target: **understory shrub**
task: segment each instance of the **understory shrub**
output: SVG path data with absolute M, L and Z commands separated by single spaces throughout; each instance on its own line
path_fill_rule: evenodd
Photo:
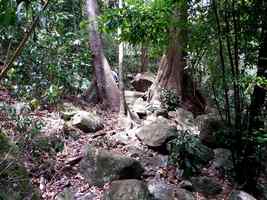
M 213 158 L 213 151 L 209 148 L 202 144 L 198 136 L 194 135 L 188 131 L 180 131 L 177 138 L 173 140 L 168 143 L 168 148 L 171 153 L 171 163 L 175 165 L 181 170 L 182 170 L 182 174 L 181 175 L 185 177 L 189 177 L 201 171 L 199 170 Z
M 176 95 L 176 91 L 174 90 L 164 89 L 160 89 L 160 100 L 162 104 L 163 108 L 167 109 L 169 111 L 173 111 L 177 109 L 178 106 L 179 108 L 180 102 L 180 98 Z

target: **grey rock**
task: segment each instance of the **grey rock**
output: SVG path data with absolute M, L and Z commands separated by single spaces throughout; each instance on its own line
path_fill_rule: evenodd
M 209 114 L 199 115 L 195 120 L 199 130 L 199 134 L 200 138 L 203 143 L 212 147 L 216 146 L 217 145 L 216 136 L 216 132 L 221 129 L 223 129 L 224 125 L 222 121 L 220 120 L 218 116 L 212 113 Z
M 155 200 L 177 200 L 175 199 L 184 200 L 194 200 L 194 196 L 193 196 L 192 192 L 186 190 L 181 188 L 177 188 L 164 182 L 164 181 L 157 180 L 153 180 L 148 183 L 148 187 L 149 191 L 153 196 Z
M 182 180 L 179 184 L 179 187 L 190 191 L 193 191 L 193 185 L 190 181 L 186 180 Z
M 218 149 L 214 149 L 214 157 L 213 166 L 217 169 L 226 171 L 231 170 L 234 168 L 232 158 L 232 154 L 230 150 L 221 148 L 216 148 Z
M 135 101 L 135 102 L 132 107 L 133 111 L 136 112 L 139 116 L 142 115 L 140 116 L 145 116 L 147 113 L 147 109 L 149 105 L 148 102 L 144 101 L 141 97 L 139 98 Z
M 63 191 L 56 196 L 55 200 L 73 200 L 75 199 L 74 194 L 75 193 L 68 188 L 65 188 L 64 191 Z
M 79 111 L 72 117 L 71 122 L 72 125 L 87 133 L 88 132 L 95 132 L 104 128 L 104 125 L 101 119 L 95 114 L 84 111 Z
M 105 191 L 104 196 L 104 200 L 150 200 L 152 199 L 147 188 L 146 184 L 139 180 L 135 180 L 134 179 L 130 180 L 124 180 L 116 181 L 112 182 L 109 190 Z
M 174 192 L 176 192 L 176 198 L 174 200 L 178 199 L 179 200 L 195 200 L 194 196 L 193 196 L 192 192 L 188 191 L 184 189 L 178 188 L 180 189 L 178 189 Z
M 177 136 L 176 128 L 173 127 L 168 124 L 168 120 L 167 120 L 163 118 L 158 118 L 157 121 L 151 123 L 146 125 L 139 129 L 139 130 L 136 134 L 137 137 L 145 144 L 151 147 L 159 147 L 166 143 L 167 141 L 176 136 Z
M 145 73 L 138 73 L 131 82 L 131 83 L 135 89 L 137 91 L 142 92 L 146 92 L 153 83 L 154 82 L 154 78 L 153 74 Z
M 204 194 L 205 195 L 215 195 L 219 194 L 222 190 L 222 188 L 220 184 L 216 182 L 216 180 L 212 178 L 204 176 L 200 176 L 202 177 L 193 177 L 191 180 L 193 187 L 196 192 L 200 192 Z
M 194 124 L 194 118 L 193 113 L 182 108 L 178 108 L 176 111 L 175 115 L 176 117 L 177 122 L 182 124 L 186 126 L 193 126 Z
M 125 93 L 126 102 L 129 106 L 133 105 L 135 101 L 139 98 L 144 96 L 146 94 L 142 92 L 132 91 L 126 90 Z
M 129 158 L 120 154 L 101 149 L 97 149 L 88 145 L 86 148 L 84 157 L 80 163 L 80 173 L 84 176 L 88 183 L 94 185 L 98 186 L 102 186 L 106 183 L 114 180 L 125 179 L 139 179 L 142 174 L 144 170 L 141 164 L 137 161 L 135 159 Z
M 232 192 L 229 197 L 229 200 L 258 200 L 249 194 L 243 191 L 236 190 Z
M 64 111 L 59 114 L 61 114 L 61 118 L 65 120 L 66 121 L 72 120 L 70 119 L 76 114 L 77 114 L 78 111 Z

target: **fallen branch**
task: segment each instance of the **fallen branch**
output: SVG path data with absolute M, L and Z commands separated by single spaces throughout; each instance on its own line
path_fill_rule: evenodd
M 68 160 L 65 164 L 67 166 L 73 166 L 77 164 L 82 160 L 84 156 L 80 155 L 80 156 L 75 157 Z

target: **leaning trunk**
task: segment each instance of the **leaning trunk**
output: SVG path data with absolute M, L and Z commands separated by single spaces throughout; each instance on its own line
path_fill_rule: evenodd
M 119 90 L 116 85 L 115 81 L 113 80 L 111 70 L 107 60 L 104 55 L 103 50 L 102 42 L 100 34 L 98 31 L 98 22 L 97 24 L 98 9 L 97 0 L 86 0 L 87 13 L 90 21 L 89 32 L 90 30 L 90 45 L 92 53 L 94 69 L 95 73 L 97 90 L 98 96 L 99 94 L 100 103 L 102 103 L 107 107 L 111 108 L 113 110 L 118 111 L 120 105 Z

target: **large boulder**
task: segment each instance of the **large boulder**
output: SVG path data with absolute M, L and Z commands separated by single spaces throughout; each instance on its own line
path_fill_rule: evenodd
M 217 169 L 223 172 L 224 173 L 228 171 L 230 171 L 234 169 L 232 158 L 232 154 L 230 150 L 221 148 L 216 148 L 218 149 L 214 149 L 214 155 L 213 166 Z
M 197 192 L 203 193 L 205 195 L 216 195 L 222 192 L 222 186 L 213 178 L 208 177 L 204 176 L 200 176 L 202 177 L 193 177 L 191 180 L 191 181 L 193 185 L 194 190 Z
M 202 142 L 207 145 L 212 147 L 216 147 L 218 142 L 217 141 L 216 133 L 220 130 L 223 129 L 224 125 L 222 121 L 219 119 L 218 115 L 217 115 L 213 113 L 209 113 L 211 114 L 207 114 L 199 115 L 195 120 L 199 130 L 199 135 Z
M 197 127 L 194 122 L 194 117 L 193 113 L 182 108 L 178 108 L 175 112 L 174 114 L 175 120 L 177 123 L 177 129 L 183 131 L 189 131 L 193 134 L 198 134 Z
M 133 105 L 135 101 L 139 98 L 144 96 L 146 94 L 142 92 L 132 91 L 126 90 L 125 92 L 125 96 L 126 102 L 129 106 Z
M 184 200 L 194 200 L 194 196 L 193 196 L 192 192 L 186 190 L 181 188 L 177 188 L 172 185 L 170 185 L 166 183 L 163 181 L 155 180 L 153 180 L 148 183 L 148 187 L 149 191 L 153 196 L 155 200 L 177 200 L 175 199 Z
M 104 128 L 104 126 L 103 122 L 96 114 L 84 111 L 79 111 L 72 117 L 71 122 L 72 125 L 87 133 L 90 132 L 95 132 Z
M 112 182 L 108 191 L 105 192 L 104 196 L 104 200 L 150 200 L 152 199 L 147 188 L 146 184 L 139 180 L 135 180 L 133 179 L 131 180 L 121 180 Z
M 154 76 L 150 74 L 146 73 L 140 74 L 142 73 L 138 73 L 131 82 L 131 83 L 136 91 L 142 92 L 146 92 L 153 83 L 154 81 Z
M 229 200 L 258 200 L 249 194 L 243 191 L 236 190 L 232 192 L 229 197 Z
M 132 107 L 133 111 L 137 113 L 140 117 L 145 116 L 147 114 L 147 110 L 149 106 L 149 103 L 145 101 L 142 98 L 138 98 L 135 102 Z
M 177 136 L 177 133 L 176 128 L 170 125 L 169 126 L 169 121 L 161 117 L 160 116 L 157 120 L 140 128 L 136 135 L 143 143 L 151 147 L 159 147 L 161 146 L 176 136 Z
M 75 196 L 73 191 L 68 188 L 65 188 L 64 191 L 60 192 L 55 198 L 55 200 L 73 200 L 75 199 L 74 195 Z
M 141 164 L 137 160 L 124 156 L 120 154 L 101 149 L 97 149 L 93 147 L 87 146 L 85 151 L 85 155 L 80 164 L 80 172 L 86 179 L 89 184 L 98 186 L 102 186 L 106 183 L 114 180 L 123 179 L 139 179 L 142 174 L 144 170 Z

